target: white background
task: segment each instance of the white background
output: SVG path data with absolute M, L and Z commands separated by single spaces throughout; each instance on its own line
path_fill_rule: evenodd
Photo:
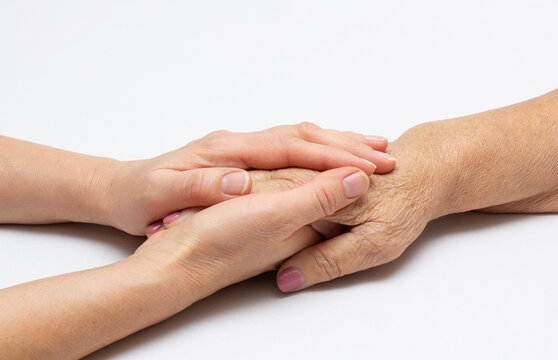
M 172 1 L 0 1 L 0 133 L 75 151 L 124 159 L 151 158 L 219 128 L 250 131 L 285 123 L 312 121 L 322 126 L 385 135 L 392 140 L 414 124 L 473 113 L 523 100 L 554 89 L 558 83 L 558 4 L 555 0 L 381 1 L 236 0 Z M 435 221 L 398 261 L 286 297 L 275 289 L 271 273 L 224 290 L 169 320 L 96 352 L 90 359 L 186 358 L 299 359 L 307 358 L 386 359 L 549 359 L 558 357 L 558 241 L 556 216 L 462 214 Z M 129 255 L 142 239 L 94 225 L 67 224 L 47 226 L 0 226 L 0 288 L 51 275 L 107 264 Z

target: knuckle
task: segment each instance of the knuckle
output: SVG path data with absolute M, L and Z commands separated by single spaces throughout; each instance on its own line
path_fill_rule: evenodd
M 149 205 L 153 205 L 159 197 L 161 191 L 160 184 L 160 178 L 156 172 L 149 172 L 145 177 L 142 183 L 142 187 L 143 191 L 138 194 L 146 201 L 151 202 Z M 156 196 L 152 195 L 156 194 Z
M 205 171 L 197 171 L 192 174 L 186 178 L 184 186 L 183 185 L 185 199 L 196 201 L 206 198 L 209 194 L 207 187 L 209 180 L 207 175 Z
M 371 235 L 366 233 L 355 233 L 356 241 L 356 252 L 363 255 L 367 258 L 374 258 L 381 250 L 379 244 L 376 243 Z
M 182 147 L 181 149 L 187 149 L 187 150 L 196 148 L 198 146 L 203 142 L 203 138 L 199 138 L 191 141 Z
M 217 130 L 212 132 L 211 132 L 202 138 L 200 142 L 204 144 L 205 145 L 210 145 L 208 146 L 214 145 L 219 142 L 228 137 L 228 136 L 232 133 L 226 130 Z
M 366 196 L 363 196 L 356 201 L 341 209 L 328 217 L 328 220 L 341 223 L 345 225 L 354 226 L 365 223 L 370 220 L 369 207 L 370 207 L 366 200 Z
M 141 184 L 142 191 L 139 191 L 135 194 L 137 203 L 142 209 L 139 211 L 145 214 L 150 214 L 157 213 L 163 210 L 165 206 L 165 194 L 164 190 L 161 186 L 161 179 L 157 172 L 149 172 L 144 176 L 131 181 L 137 182 L 135 185 Z
M 216 130 L 209 133 L 206 137 L 211 138 L 219 138 L 227 136 L 232 133 L 231 132 L 226 130 L 220 129 L 222 130 Z
M 311 255 L 319 271 L 327 277 L 327 280 L 331 280 L 340 277 L 344 275 L 342 268 L 338 262 L 335 258 L 327 255 L 319 246 L 315 246 L 311 251 Z
M 356 238 L 357 236 L 356 249 L 357 253 L 361 254 L 366 266 L 376 266 L 390 262 L 396 259 L 402 254 L 405 249 L 405 242 L 397 235 L 398 231 L 388 226 L 382 226 L 382 228 L 376 229 L 373 231 L 368 231 L 355 233 Z
M 298 133 L 301 137 L 305 139 L 309 139 L 314 138 L 317 132 L 321 130 L 322 129 L 318 126 L 310 122 L 303 122 L 296 125 L 295 124 Z
M 304 184 L 308 182 L 319 173 L 318 171 L 306 169 L 296 168 L 289 168 L 285 169 L 281 169 L 274 172 L 274 178 L 284 180 L 291 183 L 294 187 Z
M 342 131 L 341 133 L 345 135 L 350 137 L 357 138 L 363 137 L 363 135 L 353 131 Z
M 365 138 L 364 135 L 358 133 L 353 131 L 345 131 L 341 133 L 347 138 L 354 141 L 361 142 L 365 142 Z
M 337 208 L 337 199 L 333 191 L 325 186 L 321 185 L 315 191 L 315 201 L 323 217 L 328 216 L 334 214 Z

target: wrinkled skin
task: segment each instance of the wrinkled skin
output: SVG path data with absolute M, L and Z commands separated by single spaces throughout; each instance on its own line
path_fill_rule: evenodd
M 507 188 L 520 188 L 525 193 L 534 193 L 528 184 L 517 184 L 514 177 L 510 182 L 514 185 L 508 185 L 497 177 L 476 169 L 490 162 L 489 152 L 480 147 L 474 151 L 475 157 L 469 155 L 470 149 L 458 141 L 431 141 L 445 131 L 438 123 L 423 124 L 411 129 L 389 146 L 388 152 L 398 159 L 398 166 L 392 173 L 380 176 L 372 175 L 368 193 L 356 202 L 327 218 L 331 222 L 349 226 L 345 228 L 332 224 L 317 223 L 313 226 L 327 239 L 294 255 L 281 266 L 278 273 L 290 267 L 300 268 L 305 277 L 305 284 L 296 290 L 389 262 L 399 257 L 412 242 L 416 240 L 430 221 L 447 214 L 477 209 L 484 212 L 519 213 L 554 212 L 558 210 L 558 189 L 555 175 L 545 184 L 548 190 L 510 202 L 502 201 L 502 195 L 494 195 Z M 306 181 L 317 173 L 303 169 L 284 169 L 270 172 L 256 171 L 252 173 L 254 180 L 253 191 L 272 191 L 290 188 Z M 509 191 L 510 196 L 521 197 L 521 191 Z M 484 182 L 473 180 L 464 185 L 464 178 L 475 179 L 476 176 Z M 505 165 L 496 171 L 507 171 Z M 498 202 L 502 204 L 488 206 L 484 205 Z M 466 197 L 462 193 L 471 194 Z
M 421 124 L 410 129 L 388 147 L 387 152 L 398 160 L 396 170 L 386 175 L 372 175 L 370 188 L 365 196 L 355 203 L 326 218 L 311 224 L 327 239 L 310 246 L 288 258 L 278 269 L 278 285 L 282 291 L 295 291 L 341 276 L 380 265 L 395 259 L 416 239 L 430 221 L 444 215 L 475 210 L 490 212 L 558 212 L 558 144 L 555 140 L 558 133 L 558 90 L 540 97 L 510 106 L 460 118 Z M 303 183 L 316 174 L 312 171 L 292 168 L 272 171 L 252 171 L 253 184 L 252 192 L 282 191 Z M 299 286 L 281 287 L 281 274 L 287 270 L 300 273 L 303 279 Z M 349 226 L 344 229 L 335 223 Z
M 328 275 L 332 278 L 338 277 L 350 272 L 358 271 L 394 260 L 419 236 L 428 222 L 441 215 L 442 207 L 440 203 L 441 194 L 435 183 L 438 176 L 432 175 L 436 161 L 431 157 L 425 156 L 427 150 L 410 137 L 403 137 L 389 146 L 389 153 L 398 159 L 398 166 L 391 174 L 371 177 L 371 184 L 367 194 L 359 200 L 326 219 L 335 223 L 349 226 L 348 231 L 352 238 L 347 247 L 340 247 L 338 256 L 351 261 L 331 262 L 320 251 L 320 246 L 314 247 L 312 255 Z M 284 190 L 295 187 L 310 180 L 317 172 L 311 170 L 293 168 L 271 171 L 252 171 L 253 185 L 253 192 L 263 192 Z M 329 225 L 322 233 L 326 239 L 343 232 L 344 228 Z M 313 226 L 321 230 L 325 225 Z
M 391 261 L 398 257 L 420 234 L 429 221 L 441 215 L 440 211 L 443 211 L 441 187 L 436 186 L 436 182 L 444 177 L 435 169 L 437 162 L 434 156 L 425 156 L 429 150 L 415 136 L 404 136 L 389 146 L 390 153 L 398 158 L 398 166 L 392 173 L 384 175 L 371 175 L 369 191 L 357 201 L 332 215 L 314 223 L 305 230 L 296 234 L 298 241 L 315 245 L 303 251 L 311 251 L 311 255 L 330 279 Z M 283 191 L 295 188 L 314 178 L 320 172 L 312 170 L 297 168 L 287 168 L 273 171 L 257 170 L 250 171 L 252 179 L 252 193 L 262 193 Z M 321 245 L 326 243 L 319 240 L 332 238 L 346 231 L 336 254 L 326 254 Z M 190 209 L 182 212 L 180 220 L 163 226 L 169 228 L 181 225 L 185 219 L 194 215 L 199 209 Z M 282 263 L 276 263 L 267 270 L 278 269 Z

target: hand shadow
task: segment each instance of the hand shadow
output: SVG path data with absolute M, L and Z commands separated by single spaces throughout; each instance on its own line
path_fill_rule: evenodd
M 296 293 L 289 295 L 281 294 L 275 287 L 275 273 L 267 273 L 241 283 L 230 286 L 195 304 L 184 311 L 165 321 L 143 330 L 112 344 L 89 355 L 86 359 L 106 359 L 118 356 L 131 349 L 153 341 L 185 326 L 193 326 L 196 322 L 203 321 L 211 317 L 217 317 L 232 311 L 244 308 L 269 300 L 296 295 Z M 473 213 L 464 213 L 445 217 L 431 222 L 420 237 L 409 247 L 399 259 L 390 263 L 365 271 L 340 278 L 330 282 L 317 285 L 304 291 L 321 291 L 355 285 L 362 282 L 381 281 L 387 279 L 403 268 L 410 261 L 417 256 L 427 243 L 431 244 L 442 239 L 447 240 L 447 234 L 473 231 L 488 227 L 501 226 L 507 223 L 519 220 L 532 215 L 513 215 Z
M 399 271 L 405 269 L 407 264 L 417 258 L 422 251 L 426 251 L 426 247 L 441 241 L 446 242 L 452 238 L 447 235 L 469 232 L 474 232 L 486 228 L 501 226 L 533 216 L 537 216 L 537 214 L 501 214 L 474 212 L 466 212 L 468 213 L 455 214 L 443 217 L 430 222 L 422 233 L 403 253 L 399 258 L 386 264 L 382 265 L 335 280 L 337 281 L 323 283 L 312 287 L 307 291 L 323 291 L 341 287 L 353 286 L 361 282 L 383 281 L 393 277 Z M 472 237 L 471 241 L 475 241 Z

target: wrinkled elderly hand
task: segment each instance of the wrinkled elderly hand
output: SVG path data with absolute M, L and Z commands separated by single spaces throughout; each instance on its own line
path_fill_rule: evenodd
M 277 279 L 279 288 L 283 291 L 299 290 L 321 282 L 386 263 L 395 259 L 419 236 L 429 221 L 448 214 L 476 210 L 495 212 L 558 212 L 558 90 L 523 103 L 462 118 L 423 124 L 411 129 L 389 146 L 389 153 L 398 159 L 398 166 L 392 173 L 381 176 L 372 175 L 367 195 L 335 214 L 312 225 L 327 239 L 303 250 L 286 261 L 279 269 Z M 288 188 L 307 181 L 315 172 L 299 169 L 287 169 L 268 173 L 256 171 L 253 191 L 266 191 Z M 349 226 L 346 230 L 335 223 Z
M 341 276 L 373 267 L 394 260 L 419 236 L 428 222 L 442 214 L 445 207 L 441 201 L 446 195 L 439 189 L 436 160 L 426 155 L 429 151 L 418 140 L 410 138 L 403 138 L 390 145 L 390 153 L 398 159 L 398 167 L 390 174 L 379 176 L 371 176 L 371 184 L 367 194 L 357 201 L 333 215 L 313 224 L 313 228 L 330 240 L 320 242 L 300 252 L 289 259 L 280 267 L 277 279 L 279 288 L 283 291 L 299 290 L 320 282 L 327 281 Z M 311 179 L 317 172 L 304 169 L 284 169 L 270 172 L 260 171 L 253 171 L 253 191 L 260 192 L 283 190 L 294 187 Z M 348 229 L 336 224 L 347 225 Z

